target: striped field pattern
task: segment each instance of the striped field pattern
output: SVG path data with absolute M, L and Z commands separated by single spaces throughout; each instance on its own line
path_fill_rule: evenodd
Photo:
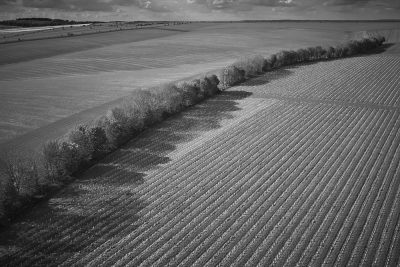
M 291 22 L 259 22 L 255 23 L 194 23 L 133 30 L 115 31 L 98 34 L 83 35 L 65 38 L 53 38 L 38 40 L 42 37 L 71 31 L 71 29 L 29 33 L 34 40 L 4 44 L 0 46 L 0 111 L 0 151 L 5 146 L 13 146 L 14 142 L 24 144 L 42 133 L 41 128 L 49 126 L 64 135 L 68 126 L 59 122 L 64 119 L 76 124 L 87 122 L 88 115 L 86 111 L 126 96 L 132 91 L 142 87 L 149 87 L 162 83 L 178 80 L 225 67 L 237 59 L 256 54 L 267 56 L 283 49 L 288 50 L 320 45 L 322 46 L 335 45 L 364 35 L 366 31 L 373 33 L 380 33 L 387 37 L 389 42 L 397 42 L 397 35 L 393 28 L 399 28 L 400 23 L 363 23 L 353 22 L 349 23 Z M 48 134 L 54 131 L 48 130 L 43 138 L 39 138 L 38 146 L 23 145 L 31 150 L 35 150 L 43 144 L 43 140 L 56 139 L 59 135 Z M 94 31 L 101 30 L 96 26 L 73 28 L 78 31 L 83 30 Z
M 263 75 L 231 89 L 150 129 L 88 171 L 49 201 L 41 205 L 0 234 L 0 265 L 21 266 L 59 265 L 64 266 L 317 266 L 325 265 L 349 266 L 394 266 L 399 264 L 400 248 L 400 115 L 400 56 L 382 54 L 292 67 Z

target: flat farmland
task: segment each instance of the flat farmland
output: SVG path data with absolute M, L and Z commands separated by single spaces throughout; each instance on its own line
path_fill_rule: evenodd
M 0 44 L 0 141 L 3 147 L 15 147 L 16 144 L 37 147 L 46 140 L 58 137 L 69 130 L 72 125 L 90 120 L 106 112 L 110 105 L 137 88 L 150 86 L 179 79 L 217 69 L 242 56 L 259 53 L 266 54 L 285 49 L 295 49 L 308 46 L 337 44 L 365 31 L 381 31 L 385 28 L 390 34 L 399 23 L 317 23 L 196 23 L 180 25 L 154 27 L 146 29 L 118 31 L 65 38 L 46 39 L 5 44 Z
M 167 24 L 156 22 L 146 23 L 124 22 L 102 22 L 100 23 L 92 23 L 80 24 L 64 25 L 33 27 L 8 27 L 5 25 L 0 25 L 0 43 L 20 42 L 21 41 L 44 39 L 58 38 L 73 37 L 77 36 L 119 31 L 124 30 L 132 30 L 164 26 L 169 26 L 168 22 Z
M 143 133 L 90 169 L 61 192 L 20 219 L 4 232 L 0 233 L 0 261 L 13 266 L 53 265 L 66 266 L 302 266 L 334 265 L 339 266 L 398 266 L 400 254 L 400 109 L 400 55 L 393 52 L 284 68 L 252 79 L 163 122 Z

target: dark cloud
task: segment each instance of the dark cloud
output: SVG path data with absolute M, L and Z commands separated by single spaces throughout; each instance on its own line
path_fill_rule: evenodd
M 186 3 L 187 4 L 197 4 L 206 6 L 211 9 L 227 9 L 236 7 L 239 3 L 239 0 L 187 0 Z
M 337 6 L 346 5 L 363 5 L 368 3 L 372 1 L 370 0 L 329 0 L 324 3 L 327 5 Z
M 255 6 L 282 7 L 293 6 L 294 4 L 293 0 L 187 0 L 188 4 L 194 3 L 206 6 L 211 9 L 220 9 L 225 10 L 229 9 L 236 10 L 248 10 Z
M 111 0 L 113 1 L 108 2 L 113 5 L 130 6 L 135 6 L 144 9 L 146 9 L 158 12 L 167 12 L 172 10 L 166 5 L 166 3 L 168 4 L 170 2 L 163 0 L 165 1 L 147 0 Z
M 35 8 L 46 8 L 58 10 L 69 11 L 111 11 L 115 10 L 115 6 L 135 6 L 144 9 L 148 9 L 154 11 L 160 12 L 169 11 L 169 9 L 164 6 L 161 1 L 141 0 L 22 0 L 22 6 L 26 7 Z M 0 4 L 3 2 L 7 3 L 10 0 L 0 0 Z
M 0 0 L 0 5 L 10 5 L 17 4 L 17 0 Z
M 61 10 L 74 11 L 111 11 L 113 10 L 112 6 L 108 3 L 101 0 L 87 0 L 83 1 L 79 0 L 23 0 L 21 4 L 25 7 L 40 8 L 48 8 Z
M 248 2 L 255 5 L 260 5 L 274 7 L 281 7 L 292 6 L 296 5 L 295 1 L 293 0 L 249 0 Z

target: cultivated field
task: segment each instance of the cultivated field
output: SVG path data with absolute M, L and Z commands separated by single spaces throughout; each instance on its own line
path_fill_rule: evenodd
M 108 103 L 125 96 L 137 88 L 174 80 L 216 69 L 226 65 L 241 56 L 259 53 L 266 55 L 284 49 L 297 49 L 301 47 L 320 45 L 333 45 L 352 38 L 366 30 L 379 31 L 386 28 L 390 33 L 399 23 L 219 23 L 194 23 L 181 25 L 162 26 L 148 29 L 116 31 L 98 34 L 12 43 L 0 45 L 0 142 L 2 146 L 13 147 L 17 144 L 29 147 L 35 144 L 39 146 L 43 141 L 55 138 L 69 130 L 71 125 L 92 119 L 96 116 L 94 109 L 101 115 L 110 107 Z M 48 127 L 45 131 L 41 127 Z M 9 145 L 3 144 L 10 141 Z
M 135 266 L 295 266 L 347 265 L 354 266 L 395 266 L 399 264 L 400 238 L 400 93 L 400 55 L 393 52 L 285 68 L 260 76 L 167 120 L 155 127 L 149 129 L 82 175 L 79 179 L 0 234 L 0 262 L 6 262 L 13 266 L 26 265 L 94 266 L 98 265 Z
M 147 23 L 121 22 L 104 22 L 102 23 L 89 23 L 83 24 L 61 25 L 52 26 L 30 27 L 9 27 L 0 25 L 0 43 L 21 42 L 19 41 L 35 40 L 39 39 L 73 37 L 83 35 L 117 31 L 147 28 L 152 27 L 169 26 L 169 23 L 164 24 L 164 23 L 151 22 Z

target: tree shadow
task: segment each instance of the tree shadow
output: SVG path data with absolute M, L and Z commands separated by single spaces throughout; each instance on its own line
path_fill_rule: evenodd
M 14 224 L 0 231 L 0 266 L 30 266 L 34 265 L 55 266 L 75 258 L 81 258 L 100 246 L 106 246 L 114 244 L 136 229 L 141 225 L 140 211 L 147 206 L 146 200 L 136 193 L 139 186 L 146 183 L 146 173 L 156 169 L 172 160 L 167 156 L 180 145 L 192 140 L 208 131 L 220 128 L 222 120 L 233 118 L 232 112 L 239 110 L 238 100 L 248 97 L 252 94 L 244 91 L 225 91 L 215 97 L 190 108 L 181 113 L 170 117 L 164 121 L 147 129 L 116 151 L 109 155 L 85 172 L 79 175 L 76 180 L 48 200 L 42 201 L 29 212 L 16 220 Z
M 294 71 L 290 70 L 297 67 L 301 65 L 293 65 L 289 66 L 284 67 L 286 68 L 281 68 L 270 71 L 254 77 L 253 78 L 246 81 L 241 84 L 243 86 L 257 86 L 266 84 L 272 81 L 284 78 L 294 73 Z
M 395 43 L 387 43 L 383 44 L 383 45 L 376 49 L 366 53 L 367 55 L 376 54 L 380 54 L 384 52 L 390 48 L 391 47 L 395 45 Z M 362 56 L 361 54 L 360 56 Z

